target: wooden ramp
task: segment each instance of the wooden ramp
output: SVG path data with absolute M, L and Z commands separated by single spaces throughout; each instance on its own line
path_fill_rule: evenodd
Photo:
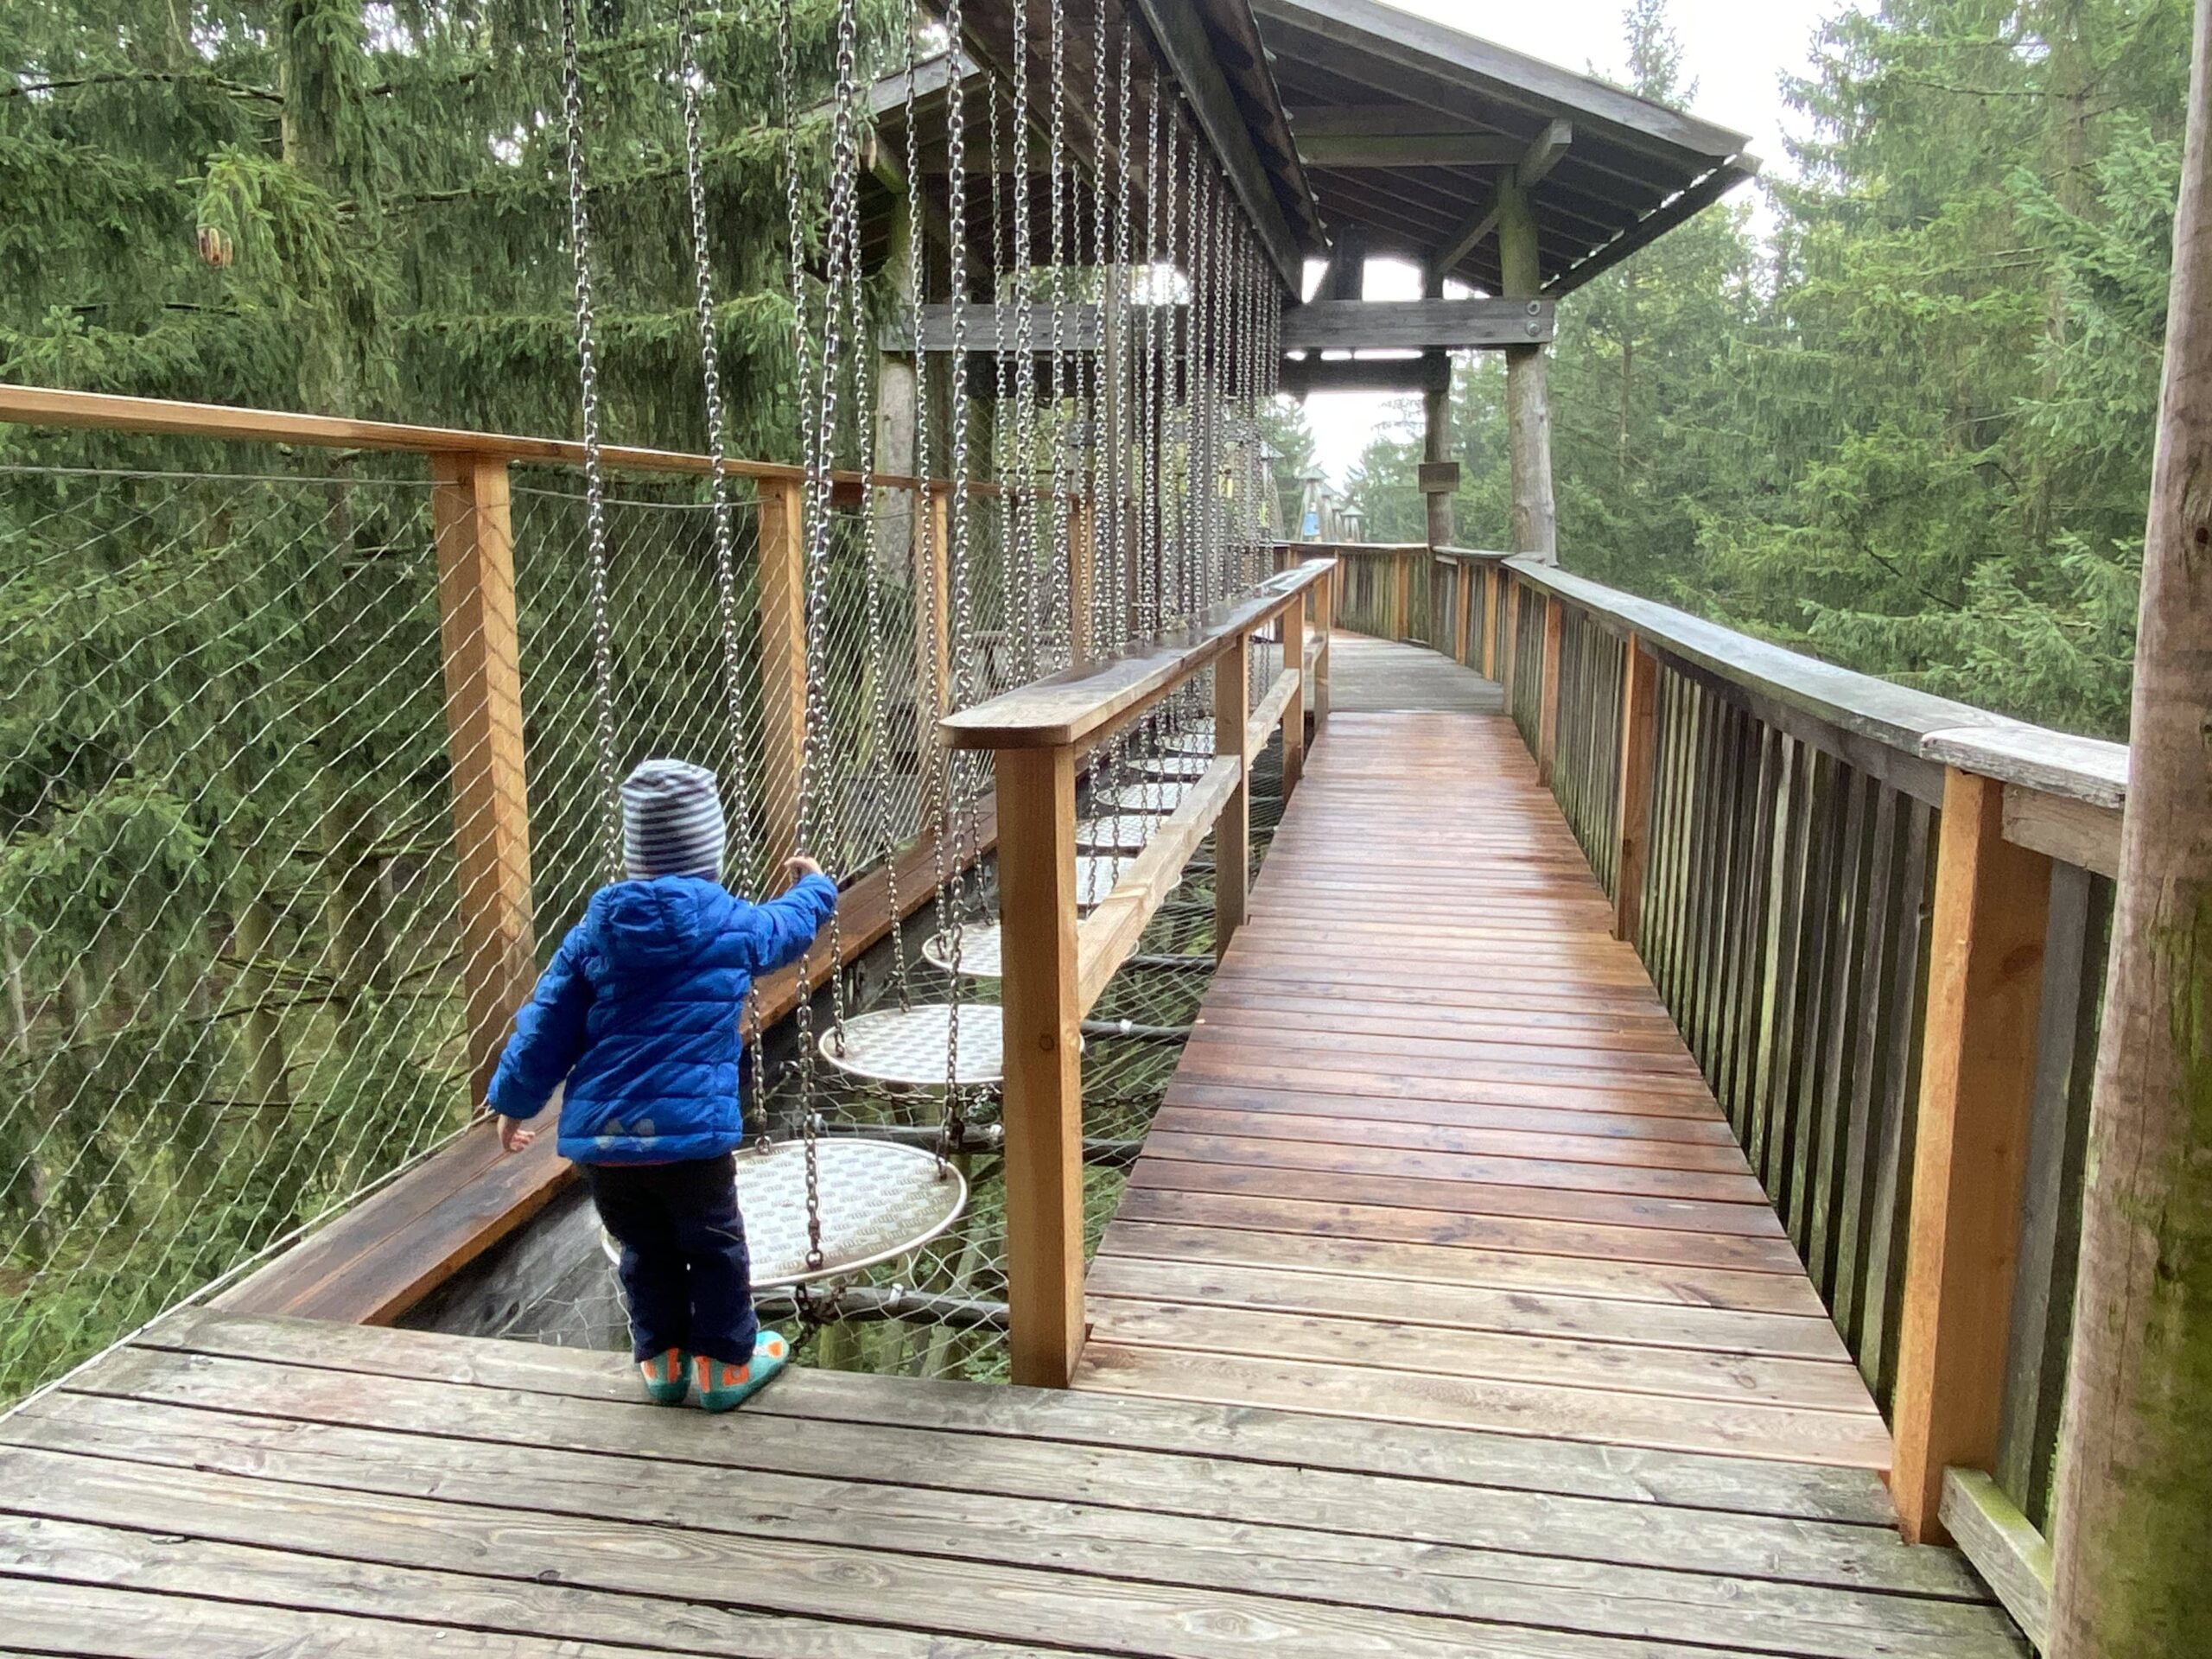
M 729 1419 L 644 1405 L 621 1356 L 240 1314 L 185 1312 L 0 1421 L 0 1570 L 8 1610 L 0 1650 L 142 1659 L 287 1655 L 745 1656 L 758 1659 L 1000 1659 L 1032 1653 L 1287 1659 L 1712 1659 L 1715 1654 L 1993 1659 L 2025 1652 L 1955 1554 L 1901 1545 L 1878 1484 L 1859 1471 L 1616 1449 L 1230 1408 L 799 1370 Z
M 1886 1428 L 1757 1180 L 1631 948 L 1609 938 L 1611 908 L 1510 721 L 1462 713 L 1370 713 L 1335 716 L 1274 840 L 1254 893 L 1252 917 L 1230 950 L 1089 1276 L 1092 1330 L 1077 1386 L 1116 1393 L 1284 1408 L 1382 1422 L 1448 1426 L 1618 1446 L 1713 1452 L 1884 1471 L 1891 1453 Z

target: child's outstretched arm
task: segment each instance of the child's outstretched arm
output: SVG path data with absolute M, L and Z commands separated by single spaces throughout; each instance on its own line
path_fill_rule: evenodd
M 535 1132 L 522 1128 L 522 1122 L 538 1115 L 581 1056 L 585 1042 L 587 1017 L 594 997 L 591 986 L 579 963 L 582 928 L 572 928 L 539 981 L 529 1002 L 517 1014 L 513 1033 L 505 1048 L 487 1091 L 489 1106 L 501 1118 L 499 1132 L 503 1147 L 512 1153 L 529 1144 Z
M 755 974 L 774 971 L 800 957 L 836 908 L 838 891 L 813 860 L 801 857 L 789 860 L 785 867 L 793 883 L 785 893 L 754 907 L 760 924 L 757 958 L 750 966 Z

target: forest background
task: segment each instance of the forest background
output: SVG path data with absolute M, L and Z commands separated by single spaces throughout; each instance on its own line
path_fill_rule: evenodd
M 435 1145 L 467 1116 L 442 690 L 425 480 L 395 461 L 0 427 L 0 1401 L 21 1393 Z M 1564 305 L 1552 377 L 1562 557 L 1568 567 L 1878 672 L 2068 727 L 2116 734 L 2124 721 L 2186 61 L 2183 0 L 2086 0 L 2017 10 L 1955 0 L 1898 0 L 1840 15 L 1795 94 L 1811 136 L 1773 181 L 1770 238 L 1742 200 L 1698 217 Z M 548 0 L 10 0 L 0 24 L 0 380 L 531 433 L 572 432 L 576 408 L 556 6 Z M 591 0 L 582 39 L 607 436 L 704 448 L 671 0 Z M 775 4 L 704 10 L 702 105 L 709 238 L 732 453 L 793 460 L 798 449 L 783 111 L 820 106 L 833 54 L 834 0 L 792 0 L 793 86 L 779 85 Z M 517 468 L 517 556 L 538 947 L 548 949 L 596 880 L 581 521 L 573 479 Z M 626 747 L 693 753 L 721 721 L 714 594 L 693 495 L 626 502 L 613 515 L 617 691 Z M 1458 376 L 1461 540 L 1496 543 L 1505 521 L 1501 375 L 1479 359 Z M 1352 486 L 1376 537 L 1419 536 L 1409 432 L 1370 448 Z M 1625 79 L 1652 95 L 1694 103 L 1658 0 L 1637 0 Z M 905 8 L 863 0 L 866 65 L 896 67 Z M 823 133 L 796 133 L 799 223 L 820 226 Z M 1294 467 L 1299 423 L 1287 405 L 1274 423 Z
M 1889 0 L 1838 10 L 1785 90 L 1802 137 L 1764 180 L 1564 299 L 1549 372 L 1560 557 L 1566 568 L 1858 669 L 2069 730 L 2124 737 L 2188 67 L 2185 0 Z M 1462 358 L 1455 373 L 1456 537 L 1463 546 L 1505 546 L 1507 489 L 1503 365 L 1493 353 Z M 1372 540 L 1421 540 L 1419 408 L 1370 442 L 1346 483 Z M 1592 66 L 1650 97 L 1695 108 L 1697 92 L 1659 0 L 1636 0 L 1626 14 L 1625 67 Z M 1287 410 L 1275 432 L 1290 474 L 1309 454 Z

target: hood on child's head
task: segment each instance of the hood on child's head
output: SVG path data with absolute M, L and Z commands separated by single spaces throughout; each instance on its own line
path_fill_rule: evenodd
M 610 961 L 643 967 L 663 966 L 689 958 L 721 925 L 720 918 L 734 900 L 720 885 L 695 877 L 665 876 L 648 880 L 623 881 L 600 889 L 590 900 L 587 918 L 593 932 Z

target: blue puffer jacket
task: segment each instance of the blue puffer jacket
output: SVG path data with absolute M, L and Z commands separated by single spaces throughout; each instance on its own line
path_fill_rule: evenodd
M 542 1111 L 556 1086 L 566 1083 L 559 1122 L 558 1151 L 578 1163 L 652 1163 L 708 1158 L 734 1149 L 744 1141 L 739 1095 L 740 1010 L 754 976 L 779 969 L 801 956 L 836 906 L 836 889 L 825 877 L 809 874 L 774 900 L 755 906 L 704 880 L 677 875 L 614 884 L 595 893 L 582 920 L 569 932 L 517 1021 L 489 1088 L 489 1104 L 501 1115 L 524 1120 Z

